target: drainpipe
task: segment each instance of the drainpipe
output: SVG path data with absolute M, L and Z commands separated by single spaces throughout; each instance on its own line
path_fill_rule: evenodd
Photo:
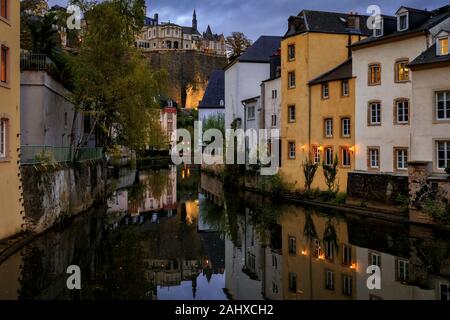
M 309 84 L 308 89 L 308 151 L 307 149 L 308 155 L 311 149 L 311 121 L 312 123 L 311 110 L 312 106 L 311 105 L 311 87 Z M 308 156 L 308 161 L 309 159 L 309 154 Z

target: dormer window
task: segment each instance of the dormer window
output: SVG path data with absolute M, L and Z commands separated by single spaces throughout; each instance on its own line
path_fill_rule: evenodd
M 383 36 L 384 22 L 382 18 L 380 18 L 379 21 L 378 21 L 373 24 L 374 29 L 374 37 L 379 37 Z
M 408 12 L 404 12 L 406 13 L 399 14 L 397 18 L 397 27 L 398 31 L 404 31 L 408 29 L 409 19 L 409 17 Z
M 437 39 L 437 55 L 439 56 L 448 55 L 449 53 L 449 37 L 443 37 Z

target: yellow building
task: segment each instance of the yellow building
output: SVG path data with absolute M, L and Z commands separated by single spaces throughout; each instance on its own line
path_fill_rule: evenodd
M 22 230 L 23 219 L 22 217 L 23 211 L 21 201 L 21 188 L 19 164 L 20 132 L 20 106 L 19 102 L 20 92 L 20 67 L 19 63 L 20 43 L 20 2 L 17 0 L 0 0 L 0 120 L 0 239 L 14 235 Z
M 355 141 L 354 137 L 355 87 L 355 80 L 352 76 L 352 58 L 348 60 L 324 74 L 309 82 L 311 98 L 311 136 L 309 148 L 310 152 L 310 158 L 314 163 L 332 165 L 334 160 L 334 156 L 338 158 L 338 169 L 337 182 L 340 190 L 345 192 L 347 188 L 347 175 L 349 171 L 354 169 L 354 161 Z M 314 188 L 326 189 L 325 179 L 322 168 L 319 168 L 311 187 Z
M 330 97 L 329 103 L 312 102 L 322 96 L 315 91 L 322 89 L 315 86 L 309 86 L 309 82 L 346 61 L 350 58 L 349 45 L 364 38 L 370 33 L 367 28 L 366 17 L 353 14 L 345 14 L 311 11 L 304 10 L 297 16 L 289 17 L 289 30 L 283 39 L 281 47 L 282 71 L 281 81 L 282 91 L 281 116 L 281 152 L 282 156 L 281 167 L 281 173 L 285 181 L 293 184 L 294 189 L 304 189 L 304 179 L 302 166 L 312 152 L 312 145 L 321 142 L 313 139 L 322 135 L 324 121 L 322 112 L 310 112 L 315 106 L 324 105 L 325 108 L 330 108 L 335 99 Z M 347 109 L 342 115 L 337 109 L 331 116 L 337 120 L 340 116 L 351 115 Z M 325 184 L 319 173 L 315 178 L 317 186 L 324 188 Z M 341 90 L 333 87 L 341 85 L 337 81 L 332 83 L 330 89 L 338 95 Z M 330 141 L 329 145 L 340 146 L 342 141 Z M 343 99 L 339 103 L 346 104 L 353 98 L 349 98 L 349 100 Z M 325 149 L 321 150 L 321 159 L 323 159 Z M 344 190 L 343 181 L 341 181 L 341 190 Z M 342 146 L 349 146 L 346 141 Z M 354 80 L 349 80 L 351 86 Z M 323 171 L 320 167 L 318 171 Z

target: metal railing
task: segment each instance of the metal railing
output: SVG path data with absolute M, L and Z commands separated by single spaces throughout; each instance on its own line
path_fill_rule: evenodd
M 48 70 L 49 67 L 52 63 L 51 59 L 46 55 L 44 54 L 22 53 L 20 55 L 20 67 L 21 71 L 27 70 L 32 71 Z
M 45 163 L 49 164 L 52 163 L 56 163 L 71 162 L 73 159 L 73 151 L 71 152 L 71 147 L 58 147 L 48 146 L 30 145 L 25 146 L 21 146 L 21 165 L 31 165 Z M 80 162 L 84 161 L 99 160 L 103 158 L 103 148 L 80 148 L 79 151 L 78 161 Z

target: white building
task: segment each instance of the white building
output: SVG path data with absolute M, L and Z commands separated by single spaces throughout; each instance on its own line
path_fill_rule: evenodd
M 231 128 L 234 121 L 238 127 L 244 128 L 243 122 L 245 117 L 242 102 L 253 97 L 259 96 L 261 92 L 260 86 L 262 82 L 270 77 L 270 57 L 280 49 L 281 37 L 273 36 L 261 36 L 254 44 L 247 49 L 248 50 L 225 67 L 225 128 Z
M 381 27 L 374 29 L 374 35 L 351 46 L 353 54 L 353 74 L 356 78 L 356 105 L 355 109 L 356 127 L 356 170 L 389 173 L 407 174 L 408 165 L 411 149 L 411 127 L 413 115 L 421 106 L 413 102 L 412 83 L 414 74 L 410 72 L 408 64 L 423 52 L 429 48 L 438 32 L 450 24 L 450 5 L 433 11 L 428 11 L 402 7 L 398 10 L 395 17 L 382 16 Z

